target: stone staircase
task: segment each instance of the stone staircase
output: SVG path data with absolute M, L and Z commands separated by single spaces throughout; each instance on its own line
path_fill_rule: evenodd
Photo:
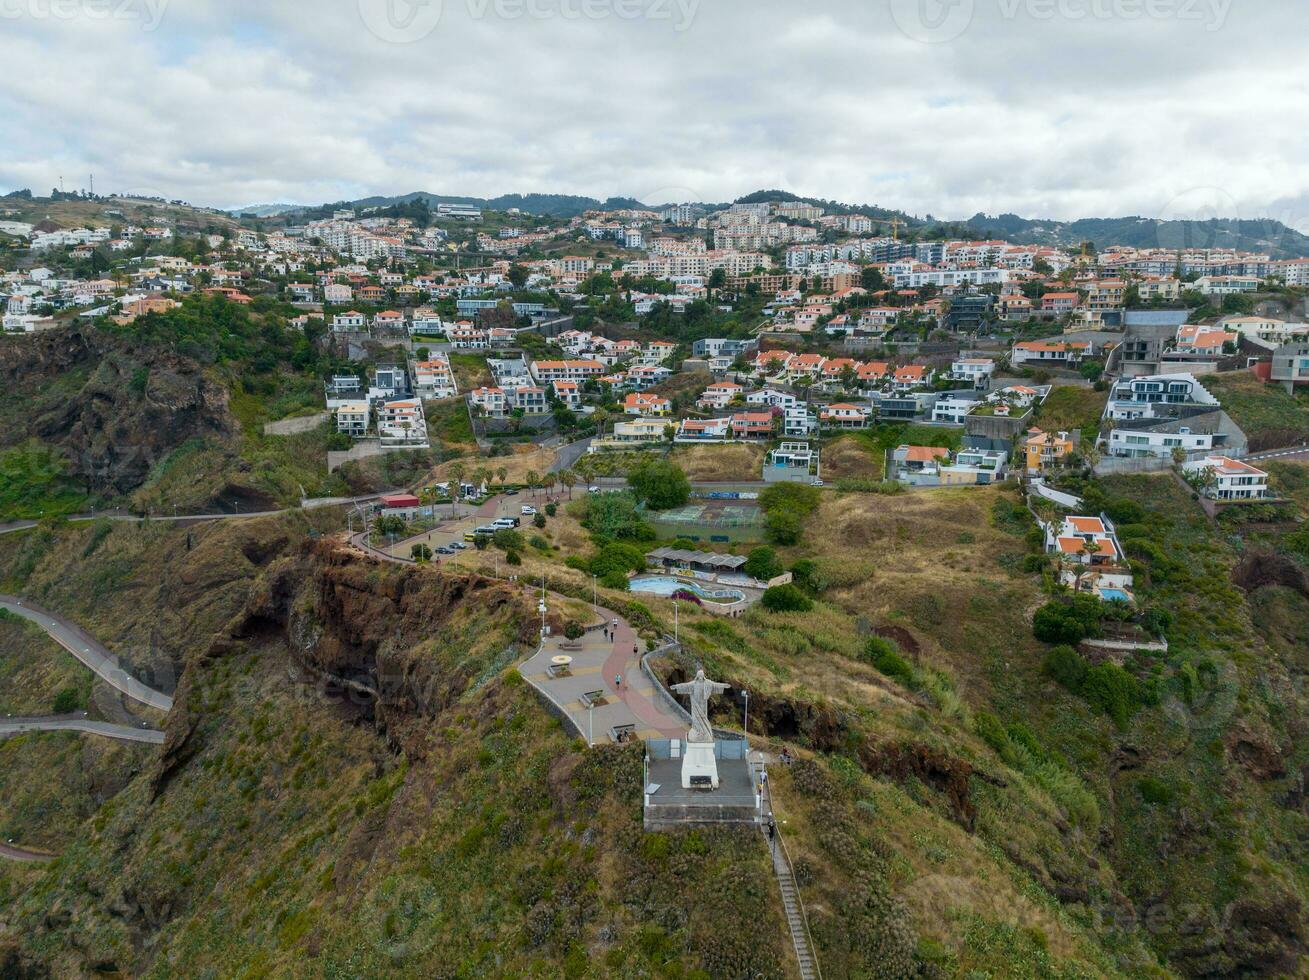
M 821 972 L 813 952 L 811 940 L 802 902 L 794 877 L 790 860 L 779 829 L 775 840 L 771 845 L 774 871 L 778 880 L 792 941 L 796 953 L 801 980 L 821 980 Z

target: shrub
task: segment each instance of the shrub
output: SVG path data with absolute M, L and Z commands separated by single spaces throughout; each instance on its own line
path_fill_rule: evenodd
M 545 509 L 546 515 L 552 518 L 556 516 L 558 511 L 558 506 L 555 502 L 546 503 Z
M 495 546 L 507 552 L 516 552 L 521 550 L 523 546 L 523 539 L 520 533 L 511 529 L 506 528 L 495 532 L 492 539 Z
M 66 688 L 59 691 L 52 702 L 52 709 L 55 714 L 65 714 L 72 713 L 80 707 L 80 700 L 77 690 L 73 688 Z
M 629 590 L 628 578 L 623 571 L 614 571 L 599 577 L 599 584 L 607 588 L 624 591 Z
M 1086 637 L 1085 630 L 1080 620 L 1073 616 L 1064 604 L 1057 602 L 1050 602 L 1038 609 L 1034 617 L 1033 632 L 1037 639 L 1047 643 L 1060 644 L 1076 644 Z
M 819 594 L 827 588 L 827 582 L 816 562 L 810 559 L 801 559 L 793 563 L 790 570 L 796 585 L 812 594 Z
M 773 549 L 766 547 L 760 547 L 751 551 L 743 568 L 744 573 L 761 582 L 766 582 L 782 574 L 784 570 Z
M 876 667 L 881 673 L 898 681 L 906 686 L 912 686 L 914 682 L 914 669 L 900 654 L 896 645 L 888 639 L 874 636 L 865 643 L 864 657 Z
M 564 631 L 564 636 L 570 640 L 577 640 L 584 636 L 586 631 L 582 625 L 575 620 L 570 620 L 565 624 Z
M 985 711 L 979 711 L 974 716 L 974 729 L 979 737 L 1003 756 L 1009 750 L 1009 737 L 1002 724 L 995 715 Z
M 633 545 L 617 542 L 612 542 L 604 545 L 590 561 L 587 570 L 600 577 L 605 577 L 613 573 L 640 572 L 645 566 L 645 556 L 642 550 Z
M 777 613 L 784 612 L 805 612 L 813 608 L 813 602 L 798 588 L 793 583 L 770 588 L 766 590 L 761 599 L 761 605 L 768 611 Z
M 508 550 L 506 554 L 506 561 L 508 565 L 515 566 L 520 566 L 522 562 L 521 556 L 517 550 Z
M 546 520 L 545 515 L 538 513 L 533 518 L 533 525 L 538 529 L 543 529 L 546 525 Z
M 1151 806 L 1165 806 L 1172 802 L 1174 793 L 1166 784 L 1159 780 L 1151 777 L 1144 777 L 1137 781 L 1137 790 L 1143 801 Z
M 1060 645 L 1051 649 L 1046 655 L 1043 666 L 1045 673 L 1072 693 L 1080 693 L 1085 682 L 1088 669 L 1088 665 L 1082 656 L 1069 645 Z
M 1082 694 L 1094 706 L 1110 717 L 1120 729 L 1126 728 L 1140 703 L 1139 685 L 1135 678 L 1120 666 L 1112 663 L 1104 663 L 1091 668 L 1087 672 L 1082 689 Z

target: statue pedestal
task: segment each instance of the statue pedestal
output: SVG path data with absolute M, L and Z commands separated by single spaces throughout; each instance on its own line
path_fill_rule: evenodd
M 719 777 L 713 742 L 688 742 L 683 742 L 683 755 L 681 780 L 683 789 L 707 789 L 717 790 L 719 786 Z

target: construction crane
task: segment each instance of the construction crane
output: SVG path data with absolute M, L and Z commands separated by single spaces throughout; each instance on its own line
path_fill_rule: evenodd
M 891 223 L 893 231 L 893 239 L 898 242 L 898 232 L 903 222 L 897 215 L 891 219 Z

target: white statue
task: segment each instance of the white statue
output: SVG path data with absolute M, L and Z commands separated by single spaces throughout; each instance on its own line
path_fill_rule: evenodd
M 708 704 L 710 697 L 723 693 L 730 689 L 730 685 L 711 681 L 706 678 L 704 671 L 699 669 L 693 681 L 672 686 L 672 690 L 680 694 L 690 695 L 692 726 L 688 733 L 687 743 L 714 743 L 714 737 L 708 715 Z

